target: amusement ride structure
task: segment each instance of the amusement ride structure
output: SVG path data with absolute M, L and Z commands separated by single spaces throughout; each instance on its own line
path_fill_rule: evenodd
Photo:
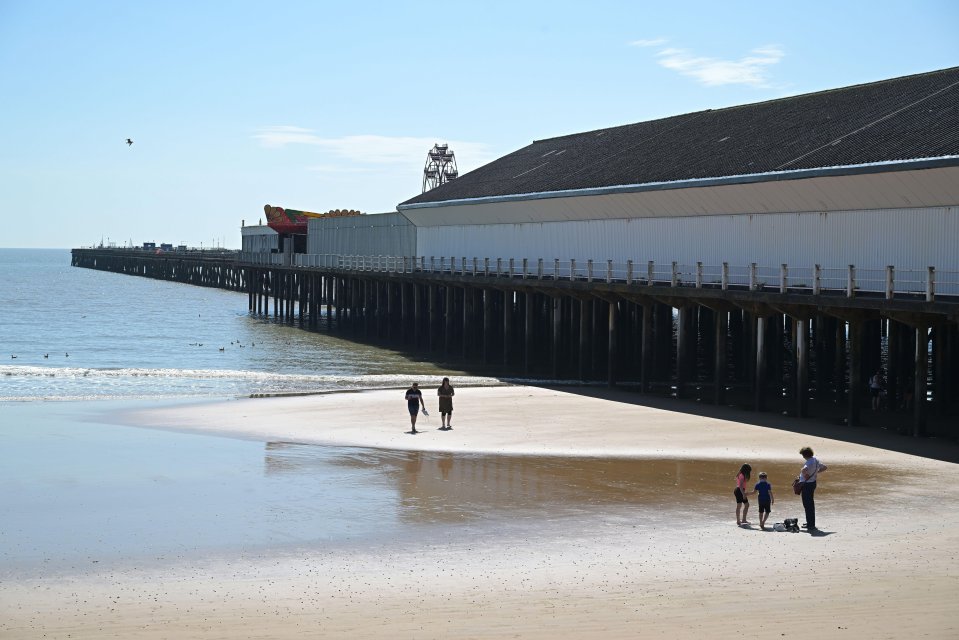
M 435 144 L 433 148 L 428 152 L 423 174 L 422 193 L 428 191 L 456 178 L 458 174 L 454 153 L 446 144 Z

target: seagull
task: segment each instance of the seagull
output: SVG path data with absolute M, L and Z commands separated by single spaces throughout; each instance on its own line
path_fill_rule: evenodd
M 127 137 L 126 142 L 129 145 L 127 146 L 132 146 L 133 142 L 132 139 L 128 138 Z

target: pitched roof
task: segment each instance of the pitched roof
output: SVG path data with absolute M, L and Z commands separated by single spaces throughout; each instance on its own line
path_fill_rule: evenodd
M 959 66 L 943 70 L 757 103 L 687 114 L 538 141 L 405 202 L 399 207 L 456 200 L 716 178 L 953 156 L 959 156 Z

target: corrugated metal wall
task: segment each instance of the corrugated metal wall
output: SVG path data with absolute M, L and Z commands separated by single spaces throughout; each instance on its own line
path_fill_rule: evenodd
M 247 226 L 241 228 L 242 243 L 242 252 L 268 253 L 279 248 L 279 236 L 276 231 L 265 225 L 257 225 L 255 226 Z
M 401 213 L 384 213 L 347 217 L 323 218 L 309 219 L 308 224 L 307 253 L 314 254 L 362 255 L 367 256 L 410 256 L 416 254 L 416 234 L 414 225 Z
M 744 265 L 754 262 L 768 267 L 777 265 L 843 267 L 852 264 L 860 268 L 881 269 L 890 264 L 900 269 L 923 269 L 931 265 L 940 270 L 959 271 L 959 207 L 764 214 L 695 216 L 680 218 L 645 218 L 536 223 L 421 227 L 417 229 L 417 255 L 479 257 L 617 260 L 669 262 Z

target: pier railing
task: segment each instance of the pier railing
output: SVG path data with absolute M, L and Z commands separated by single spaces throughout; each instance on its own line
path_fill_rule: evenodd
M 877 268 L 837 267 L 817 265 L 799 266 L 785 264 L 770 266 L 757 264 L 737 265 L 725 262 L 718 264 L 641 261 L 464 257 L 460 256 L 371 256 L 328 254 L 295 254 L 291 262 L 296 267 L 333 269 L 355 272 L 424 273 L 487 278 L 510 278 L 524 280 L 561 280 L 618 283 L 641 286 L 714 288 L 787 293 L 836 294 L 854 297 L 859 293 L 879 294 L 890 300 L 898 295 L 934 301 L 937 296 L 959 296 L 959 271 L 944 271 L 929 267 L 922 269 Z M 283 265 L 284 254 L 250 253 L 242 252 L 239 261 L 257 265 Z

